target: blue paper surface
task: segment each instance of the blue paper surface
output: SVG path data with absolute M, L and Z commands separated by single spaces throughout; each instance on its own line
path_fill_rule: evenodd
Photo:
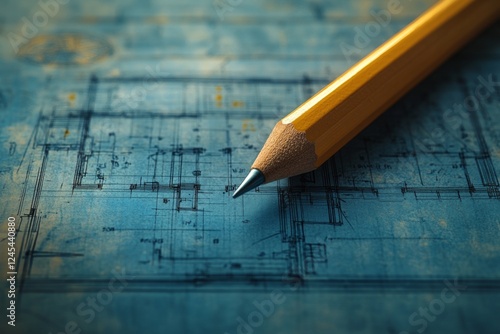
M 0 296 L 3 312 L 15 300 L 15 328 L 4 314 L 1 333 L 381 333 L 497 333 L 500 290 L 500 127 L 499 24 L 492 26 L 371 125 L 317 171 L 262 186 L 236 200 L 230 196 L 244 177 L 275 123 L 294 108 L 424 11 L 434 1 L 206 1 L 86 2 L 40 1 L 5 2 L 1 15 L 0 64 L 0 161 L 2 274 L 15 272 L 16 296 L 8 297 L 9 282 Z M 16 225 L 14 264 L 9 263 L 9 220 Z

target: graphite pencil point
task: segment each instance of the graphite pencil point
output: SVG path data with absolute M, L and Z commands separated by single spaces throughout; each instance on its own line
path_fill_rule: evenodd
M 241 184 L 236 190 L 233 194 L 233 198 L 236 198 L 248 192 L 249 191 L 254 189 L 265 182 L 265 177 L 263 173 L 257 169 L 251 169 L 249 173 L 242 183 Z

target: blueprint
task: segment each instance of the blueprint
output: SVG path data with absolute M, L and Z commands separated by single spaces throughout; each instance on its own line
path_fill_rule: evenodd
M 498 333 L 500 301 L 500 24 L 494 25 L 422 83 L 316 171 L 265 185 L 235 200 L 230 196 L 245 176 L 275 123 L 298 105 L 432 5 L 434 1 L 401 0 L 396 9 L 392 1 L 247 1 L 109 1 L 6 1 L 0 14 L 0 236 L 2 285 L 2 333 L 470 333 Z M 15 301 L 15 323 L 8 308 Z

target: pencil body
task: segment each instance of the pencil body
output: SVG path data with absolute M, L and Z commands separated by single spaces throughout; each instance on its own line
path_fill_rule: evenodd
M 443 0 L 432 7 L 400 32 L 371 53 L 284 118 L 276 125 L 252 167 L 262 172 L 265 178 L 264 183 L 310 171 L 318 167 L 418 83 L 475 36 L 499 17 L 500 11 L 500 0 Z

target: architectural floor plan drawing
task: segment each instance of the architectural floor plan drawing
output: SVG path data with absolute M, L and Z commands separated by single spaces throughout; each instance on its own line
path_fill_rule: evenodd
M 23 16 L 30 20 L 46 8 L 35 2 L 9 3 L 13 15 L 1 14 L 3 39 L 0 49 L 0 123 L 1 269 L 8 279 L 15 272 L 16 297 L 8 297 L 9 280 L 0 299 L 4 311 L 15 300 L 15 327 L 2 320 L 2 333 L 167 333 L 357 333 L 386 332 L 390 333 L 497 332 L 500 290 L 500 70 L 499 25 L 493 26 L 409 94 L 315 172 L 264 185 L 236 200 L 230 196 L 245 176 L 274 123 L 434 3 L 401 1 L 400 13 L 380 19 L 388 9 L 386 1 L 334 2 L 232 1 L 165 3 L 128 1 L 107 5 L 94 2 L 58 4 L 37 33 L 13 44 L 11 32 L 23 35 Z M 367 37 L 367 46 L 356 45 L 359 31 L 375 21 L 380 31 Z M 16 222 L 14 265 L 9 262 L 9 225 Z M 344 51 L 354 44 L 356 52 Z

